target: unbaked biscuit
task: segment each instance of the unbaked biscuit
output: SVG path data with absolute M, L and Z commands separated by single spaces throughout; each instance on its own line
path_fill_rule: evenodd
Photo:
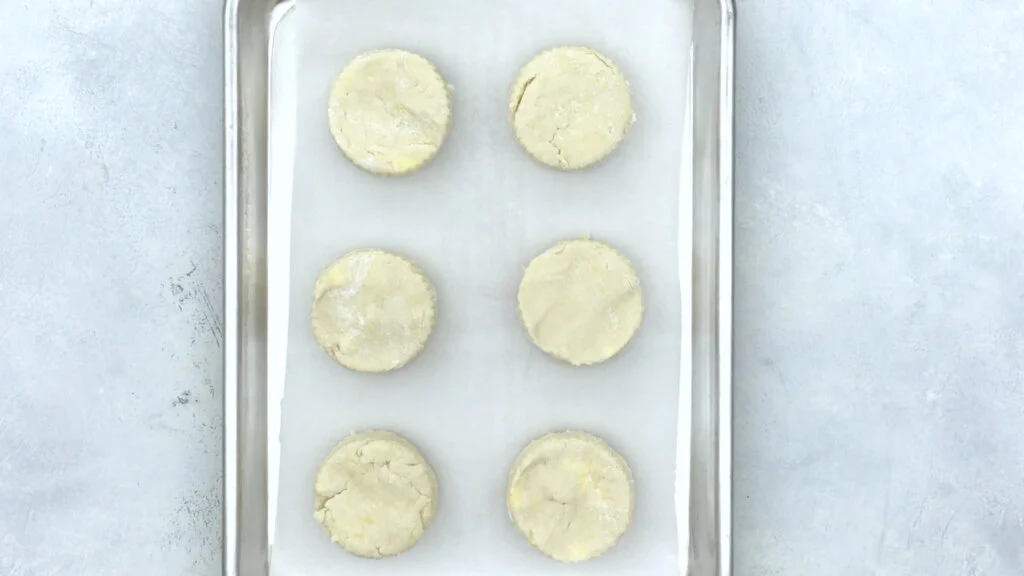
M 533 343 L 552 356 L 574 365 L 589 365 L 605 361 L 623 349 L 639 328 L 643 313 L 643 299 L 638 277 L 630 261 L 610 246 L 590 239 L 578 239 L 561 242 L 533 259 L 526 268 L 518 292 L 518 308 L 522 323 Z
M 634 120 L 633 106 L 628 82 L 616 66 L 604 55 L 586 47 L 570 46 L 551 49 L 538 55 L 521 70 L 513 85 L 509 105 L 509 119 L 517 139 L 530 155 L 546 165 L 563 170 L 578 170 L 595 164 L 610 154 L 620 143 Z
M 581 431 L 567 431 L 547 435 L 530 443 L 517 458 L 510 472 L 507 503 L 510 516 L 517 528 L 531 544 L 544 554 L 560 562 L 578 562 L 599 556 L 614 546 L 626 531 L 631 521 L 635 499 L 632 474 L 626 461 L 600 438 Z
M 415 446 L 397 434 L 380 429 L 349 436 L 337 445 L 324 461 L 315 481 L 315 517 L 325 528 L 334 543 L 354 555 L 370 558 L 381 558 L 400 554 L 414 545 L 431 523 L 437 507 L 437 482 L 433 470 Z
M 374 373 L 386 372 L 400 368 L 417 356 L 425 346 L 436 322 L 436 292 L 431 282 L 419 268 L 403 257 L 379 249 L 360 249 L 348 253 L 327 267 L 316 281 L 311 318 L 313 334 L 320 346 L 337 362 L 354 371 Z
M 390 49 L 370 52 L 358 56 L 348 64 L 333 83 L 329 94 L 328 113 L 330 132 L 345 155 L 360 168 L 379 175 L 401 175 L 417 170 L 437 154 L 447 135 L 452 115 L 452 106 L 449 88 L 432 64 L 423 57 L 407 51 Z

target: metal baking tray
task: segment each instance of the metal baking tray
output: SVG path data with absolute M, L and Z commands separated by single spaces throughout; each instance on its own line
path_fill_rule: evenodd
M 274 44 L 280 21 L 293 8 L 295 0 L 227 0 L 225 10 L 225 302 L 225 370 L 224 575 L 268 576 L 274 533 L 278 455 L 276 451 L 280 411 L 268 350 L 273 350 L 273 311 L 268 305 L 268 279 L 275 226 L 271 199 L 278 181 L 273 177 L 269 151 L 283 137 L 271 129 L 271 81 Z M 731 575 L 731 324 L 732 302 L 732 156 L 734 11 L 731 0 L 693 0 L 686 134 L 682 172 L 684 182 L 692 182 L 692 222 L 680 223 L 680 234 L 692 234 L 691 331 L 683 340 L 690 347 L 683 360 L 683 374 L 690 374 L 689 478 L 677 479 L 677 486 L 689 486 L 688 514 L 681 524 L 688 527 L 688 575 Z

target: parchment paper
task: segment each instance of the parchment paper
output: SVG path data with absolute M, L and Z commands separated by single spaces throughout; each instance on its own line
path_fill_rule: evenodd
M 271 265 L 271 331 L 285 329 L 275 318 L 286 318 L 286 334 L 271 334 L 271 345 L 286 337 L 287 352 L 281 421 L 279 493 L 271 572 L 276 576 L 399 575 L 679 575 L 686 551 L 680 547 L 675 504 L 680 393 L 690 389 L 680 378 L 681 353 L 688 354 L 683 318 L 689 318 L 689 273 L 688 236 L 680 242 L 681 214 L 688 214 L 689 191 L 680 188 L 690 37 L 690 4 L 679 0 L 518 0 L 432 0 L 300 0 L 286 21 L 298 61 L 294 73 L 272 75 L 272 82 L 295 82 L 295 90 L 271 90 L 294 95 L 294 185 L 291 191 L 290 269 Z M 638 502 L 632 525 L 619 544 L 603 557 L 577 565 L 559 565 L 536 552 L 513 528 L 505 507 L 508 468 L 524 445 L 546 432 L 573 428 L 606 438 L 632 465 Z M 343 157 L 327 131 L 326 104 L 329 85 L 349 60 L 361 52 L 386 47 L 406 48 L 429 58 L 455 90 L 452 131 L 434 163 L 408 177 L 380 178 L 360 171 Z M 349 250 L 364 247 L 386 248 L 410 257 L 433 279 L 439 295 L 438 325 L 424 353 L 407 367 L 386 375 L 360 375 L 342 368 L 317 347 L 308 322 L 314 280 L 326 265 Z M 530 259 L 558 241 L 588 235 L 611 244 L 630 258 L 638 270 L 645 301 L 644 322 L 631 344 L 616 358 L 595 366 L 577 369 L 550 358 L 530 343 L 517 318 L 515 299 L 523 268 Z M 407 437 L 423 451 L 437 473 L 440 491 L 438 515 L 417 546 L 399 557 L 376 561 L 354 558 L 334 545 L 313 517 L 313 483 L 323 457 L 347 433 L 385 427 Z M 584 44 L 608 55 L 631 82 L 637 120 L 620 148 L 602 165 L 584 172 L 562 173 L 538 165 L 517 144 L 505 117 L 511 83 L 521 67 L 540 50 L 563 44 Z M 287 212 L 287 197 L 272 175 L 271 220 Z M 270 247 L 289 247 L 287 232 L 278 231 Z M 275 285 L 288 293 L 275 298 Z

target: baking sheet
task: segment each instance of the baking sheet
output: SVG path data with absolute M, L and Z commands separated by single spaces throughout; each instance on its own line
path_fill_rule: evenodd
M 690 349 L 681 327 L 688 325 L 688 242 L 680 242 L 680 222 L 689 222 L 688 179 L 681 179 L 690 37 L 690 4 L 675 0 L 651 0 L 641 9 L 626 0 L 545 2 L 541 0 L 491 2 L 382 0 L 371 3 L 340 0 L 300 0 L 279 28 L 271 77 L 270 350 L 287 350 L 281 419 L 280 470 L 271 573 L 280 576 L 343 574 L 681 574 L 686 556 L 675 507 L 677 470 L 688 470 L 677 435 L 680 401 L 690 390 L 679 369 Z M 577 427 L 606 438 L 630 463 L 636 479 L 637 506 L 632 527 L 616 548 L 597 560 L 573 566 L 555 564 L 532 549 L 508 521 L 504 497 L 509 466 L 524 444 L 548 431 Z M 453 130 L 434 163 L 404 178 L 379 178 L 360 171 L 342 157 L 326 128 L 326 100 L 330 83 L 349 59 L 362 52 L 383 47 L 403 47 L 428 57 L 455 89 Z M 358 375 L 336 365 L 316 344 L 307 325 L 313 282 L 324 266 L 348 250 L 376 246 L 408 255 L 430 275 L 440 295 L 438 325 L 425 352 L 407 367 L 387 375 Z M 515 296 L 524 264 L 557 241 L 589 234 L 618 248 L 632 260 L 640 275 L 646 309 L 643 326 L 624 353 L 601 365 L 576 369 L 553 360 L 528 342 L 515 312 Z M 345 434 L 368 428 L 387 428 L 409 437 L 424 453 L 439 476 L 440 500 L 437 518 L 418 545 L 405 554 L 381 562 L 353 558 L 332 544 L 312 515 L 314 475 L 323 457 Z M 587 44 L 613 58 L 631 82 L 637 121 L 619 150 L 597 169 L 563 174 L 538 165 L 518 147 L 505 120 L 508 92 L 516 72 L 537 52 L 558 44 Z M 279 184 L 286 168 L 289 155 L 294 163 L 294 186 Z M 294 118 L 294 149 L 289 151 L 286 124 Z

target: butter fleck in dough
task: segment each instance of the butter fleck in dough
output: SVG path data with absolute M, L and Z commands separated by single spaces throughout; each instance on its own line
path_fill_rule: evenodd
M 377 249 L 361 249 L 350 252 L 327 267 L 316 281 L 311 319 L 313 333 L 320 346 L 342 365 L 354 371 L 374 373 L 386 372 L 400 368 L 417 356 L 424 348 L 436 322 L 436 292 L 430 281 L 414 264 L 398 255 Z
M 563 170 L 575 170 L 588 167 L 601 161 L 617 147 L 635 119 L 628 82 L 620 71 L 608 58 L 593 50 L 583 47 L 559 47 L 540 53 L 521 70 L 513 85 L 509 106 L 509 118 L 519 143 L 536 159 L 546 165 Z
M 353 434 L 337 445 L 323 463 L 315 482 L 315 518 L 325 527 L 333 542 L 354 555 L 370 558 L 379 558 L 397 555 L 409 549 L 418 541 L 433 519 L 437 503 L 437 482 L 433 471 L 417 448 L 407 440 L 391 432 L 378 430 Z
M 552 356 L 575 365 L 589 365 L 605 361 L 615 355 L 629 342 L 640 325 L 643 313 L 643 301 L 638 277 L 632 265 L 624 256 L 608 245 L 590 239 L 578 239 L 562 242 L 533 259 L 525 270 L 518 292 L 518 307 L 522 322 L 534 344 Z
M 634 508 L 635 496 L 631 472 L 625 460 L 601 439 L 582 431 L 567 431 L 547 435 L 530 443 L 517 458 L 510 473 L 507 503 L 511 520 L 530 543 L 544 554 L 560 562 L 571 563 L 584 561 L 601 555 L 614 546 L 629 526 Z
M 449 88 L 431 63 L 423 57 L 406 51 L 390 49 L 365 53 L 352 60 L 334 81 L 329 97 L 328 116 L 331 134 L 345 155 L 360 168 L 379 175 L 398 175 L 416 171 L 435 156 L 447 135 L 451 119 L 451 100 Z

